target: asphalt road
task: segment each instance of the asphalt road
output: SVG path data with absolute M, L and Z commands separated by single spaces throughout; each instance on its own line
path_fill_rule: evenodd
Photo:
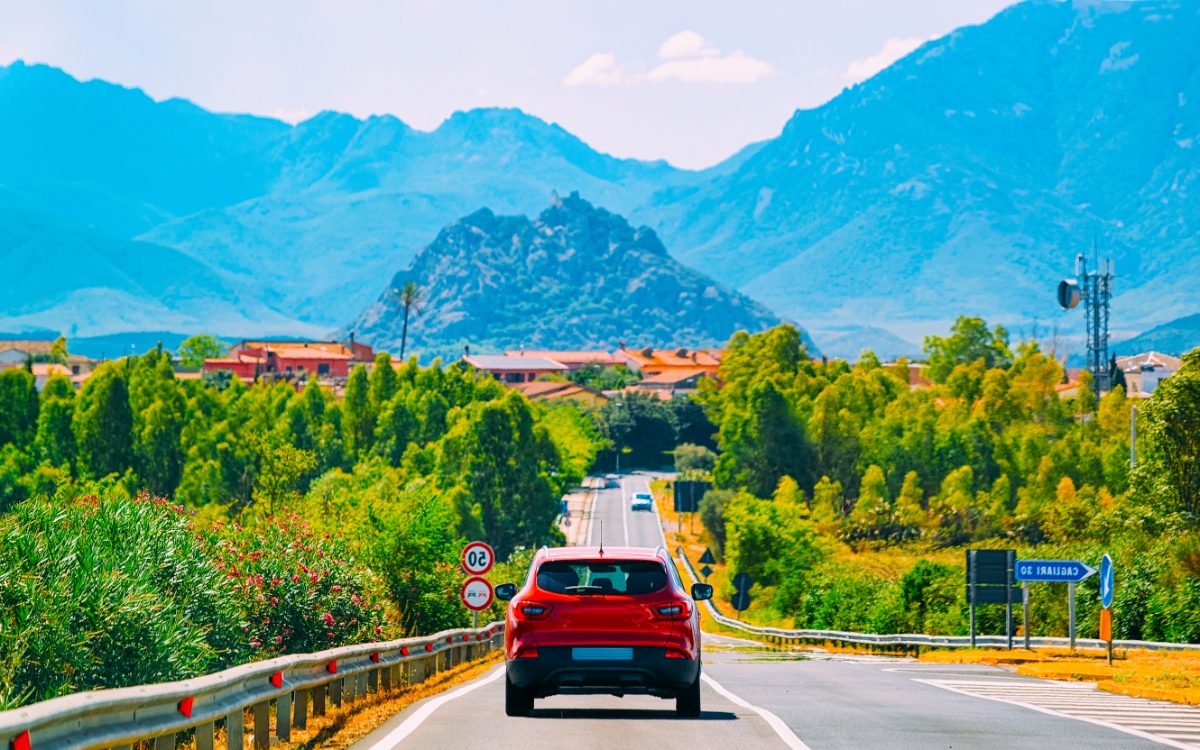
M 805 750 L 884 748 L 923 750 L 939 748 L 1136 750 L 1164 747 L 1200 747 L 1200 711 L 1102 694 L 1086 686 L 1018 678 L 1003 669 L 978 666 L 923 664 L 904 659 L 835 656 L 814 652 L 773 652 L 737 639 L 707 636 L 701 716 L 697 719 L 676 719 L 673 701 L 643 696 L 556 696 L 538 701 L 529 718 L 511 718 L 504 716 L 502 666 L 466 686 L 407 708 L 354 747 L 358 750 L 485 748 L 489 750 L 686 748 L 690 750 L 752 748 Z M 592 506 L 591 543 L 598 543 L 602 520 L 604 541 L 608 545 L 657 546 L 663 542 L 656 514 L 629 511 L 628 495 L 648 487 L 646 476 L 626 476 L 623 488 L 601 490 Z M 1111 720 L 1121 727 L 1103 725 Z

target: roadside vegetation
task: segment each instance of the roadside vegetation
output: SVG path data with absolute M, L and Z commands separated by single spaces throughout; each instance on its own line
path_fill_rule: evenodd
M 255 659 L 468 625 L 471 617 L 458 600 L 460 550 L 465 539 L 488 539 L 503 562 L 495 574 L 511 578 L 532 547 L 562 541 L 556 523 L 563 489 L 579 484 L 603 443 L 597 422 L 570 404 L 545 408 L 459 365 L 419 367 L 415 360 L 398 367 L 381 354 L 370 373 L 360 366 L 351 373 L 341 399 L 315 384 L 298 393 L 289 383 L 246 385 L 236 380 L 178 380 L 166 353 L 157 350 L 102 365 L 77 394 L 67 378 L 52 377 L 39 395 L 31 373 L 21 368 L 0 372 L 0 709 L 84 689 L 180 679 Z M 481 621 L 500 615 L 498 604 Z
M 957 322 L 950 337 L 926 339 L 928 387 L 910 388 L 908 364 L 883 365 L 867 352 L 855 366 L 810 360 L 796 330 L 785 326 L 757 335 L 735 335 L 721 365 L 722 389 L 707 384 L 697 398 L 717 428 L 717 455 L 710 475 L 715 487 L 701 502 L 702 538 L 685 538 L 694 562 L 707 545 L 719 557 L 713 579 L 726 612 L 733 592 L 726 581 L 740 571 L 755 579 L 749 618 L 791 627 L 955 634 L 967 632 L 964 565 L 965 547 L 1016 547 L 1021 557 L 1078 558 L 1095 565 L 1106 551 L 1118 564 L 1114 632 L 1116 638 L 1200 641 L 1200 545 L 1196 514 L 1200 507 L 1200 353 L 1187 356 L 1185 366 L 1138 407 L 1138 465 L 1130 471 L 1130 404 L 1120 386 L 1096 401 L 1087 379 L 1064 399 L 1056 387 L 1065 382 L 1062 365 L 1035 340 L 1012 347 L 1005 331 L 965 317 Z M 1067 629 L 1066 585 L 1034 585 L 1032 627 L 1037 634 L 1064 635 Z M 1097 582 L 1094 576 L 1079 587 L 1079 634 L 1095 638 L 1098 628 Z M 981 631 L 1002 632 L 1003 607 L 979 607 Z

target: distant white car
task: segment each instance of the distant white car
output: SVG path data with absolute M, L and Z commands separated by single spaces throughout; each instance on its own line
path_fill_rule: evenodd
M 632 512 L 641 510 L 648 511 L 653 511 L 653 499 L 651 494 L 646 492 L 637 492 L 632 496 L 631 507 Z
M 604 479 L 606 488 L 615 488 L 620 486 L 620 476 L 610 473 L 605 475 Z

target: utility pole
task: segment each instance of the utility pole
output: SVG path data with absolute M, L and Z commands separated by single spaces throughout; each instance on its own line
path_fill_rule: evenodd
M 1136 444 L 1137 434 L 1137 412 L 1136 403 L 1130 403 L 1130 410 L 1131 421 L 1130 432 L 1130 469 L 1136 468 L 1137 454 L 1137 448 Z

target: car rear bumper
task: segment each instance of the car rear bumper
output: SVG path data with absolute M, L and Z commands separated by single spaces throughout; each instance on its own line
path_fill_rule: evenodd
M 632 661 L 574 661 L 571 647 L 540 648 L 538 658 L 509 659 L 505 664 L 509 678 L 517 687 L 532 688 L 537 698 L 557 694 L 647 694 L 673 698 L 678 691 L 693 684 L 700 671 L 700 662 L 689 659 L 667 659 L 663 647 L 634 647 Z

